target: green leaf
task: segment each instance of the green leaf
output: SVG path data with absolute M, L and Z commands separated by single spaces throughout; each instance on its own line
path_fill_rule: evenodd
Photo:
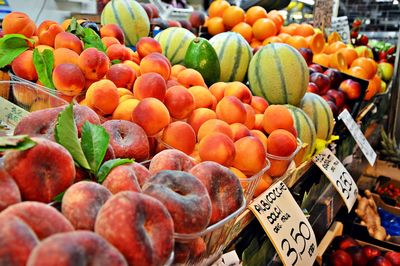
M 17 136 L 10 136 L 0 137 L 0 152 L 4 152 L 4 151 L 12 149 L 14 150 L 18 150 L 22 151 L 27 150 L 35 146 L 37 143 L 31 139 L 28 135 L 19 135 Z
M 92 47 L 96 48 L 101 51 L 104 52 L 106 52 L 106 48 L 102 41 L 101 40 L 100 36 L 92 29 L 90 28 L 83 28 L 83 35 L 82 40 L 84 43 L 84 49 L 86 49 Z
M 35 48 L 33 52 L 33 62 L 35 66 L 36 71 L 38 75 L 39 81 L 45 86 L 52 89 L 55 89 L 52 78 L 52 74 L 54 63 L 54 55 L 52 51 L 48 49 L 45 49 L 41 54 L 37 48 Z
M 74 121 L 73 108 L 72 103 L 66 107 L 63 111 L 61 111 L 58 117 L 57 122 L 55 129 L 55 137 L 56 141 L 67 149 L 72 156 L 75 162 L 80 166 L 85 169 L 90 170 L 90 167 L 79 142 L 76 125 Z
M 114 167 L 128 163 L 132 163 L 134 161 L 130 159 L 121 159 L 117 158 L 119 159 L 113 159 L 106 162 L 102 165 L 101 166 L 97 174 L 97 179 L 99 183 L 102 183 L 105 179 L 109 173 Z
M 111 61 L 111 63 L 112 65 L 121 63 L 121 60 L 117 59 L 115 59 Z
M 58 202 L 62 202 L 63 197 L 65 193 L 65 191 L 64 191 L 60 193 L 53 198 L 53 201 Z
M 106 48 L 102 41 L 100 37 L 94 30 L 89 28 L 85 28 L 80 25 L 75 18 L 72 18 L 72 19 L 68 28 L 67 31 L 72 33 L 74 34 L 83 41 L 84 45 L 84 49 L 86 49 L 92 47 L 96 48 L 102 52 L 106 52 Z
M 101 126 L 92 124 L 87 121 L 83 125 L 82 129 L 81 146 L 92 171 L 96 175 L 101 164 L 103 160 L 107 150 L 109 142 L 109 136 L 105 129 Z
M 11 63 L 17 56 L 21 54 L 25 51 L 29 49 L 29 47 L 27 41 L 34 43 L 34 41 L 20 34 L 8 34 L 1 38 L 0 39 L 0 68 L 2 68 Z

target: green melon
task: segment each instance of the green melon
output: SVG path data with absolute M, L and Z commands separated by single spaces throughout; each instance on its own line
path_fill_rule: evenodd
M 104 8 L 101 15 L 101 25 L 110 24 L 116 24 L 120 26 L 124 33 L 125 37 L 125 45 L 130 46 L 134 46 L 141 37 L 145 37 L 149 35 L 150 27 L 150 22 L 146 12 L 143 8 L 138 2 L 130 0 L 113 0 L 109 2 Z
M 250 63 L 248 71 L 248 77 L 250 84 L 250 88 L 255 95 L 263 97 L 271 104 L 289 104 L 298 106 L 306 91 L 309 80 L 309 71 L 306 62 L 299 52 L 294 48 L 286 44 L 278 43 L 272 43 L 263 47 L 255 54 Z
M 316 132 L 317 138 L 327 140 L 329 140 L 332 134 L 334 125 L 334 118 L 331 109 L 326 101 L 322 97 L 318 95 L 313 93 L 307 92 L 303 98 L 300 104 L 300 108 L 310 117 L 314 124 Z
M 290 105 L 284 105 L 287 106 L 293 117 L 295 129 L 296 129 L 298 137 L 303 143 L 307 143 L 308 145 L 307 149 L 305 154 L 308 155 L 312 153 L 313 153 L 315 147 L 316 135 L 315 127 L 313 122 L 303 110 L 297 107 Z
M 172 27 L 162 31 L 155 36 L 155 40 L 159 42 L 162 48 L 163 53 L 170 61 L 172 65 L 179 64 L 183 64 L 184 59 L 188 48 L 192 40 L 195 39 L 195 35 L 187 29 L 176 27 Z
M 209 40 L 210 44 L 212 45 L 216 52 L 218 56 L 220 64 L 220 81 L 226 82 L 237 81 L 242 82 L 245 78 L 250 61 L 252 57 L 252 51 L 249 45 L 245 39 L 239 34 L 235 32 L 225 32 L 216 35 Z

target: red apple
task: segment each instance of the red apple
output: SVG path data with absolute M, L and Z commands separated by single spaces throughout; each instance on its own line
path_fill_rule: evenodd
M 339 87 L 339 90 L 343 91 L 347 98 L 351 100 L 355 100 L 359 98 L 361 93 L 361 87 L 360 83 L 351 79 L 347 79 L 342 82 Z
M 347 248 L 345 251 L 350 255 L 352 259 L 353 265 L 358 266 L 364 266 L 366 265 L 368 261 L 366 257 L 364 256 L 362 247 L 358 246 L 354 246 Z
M 310 81 L 314 83 L 319 87 L 320 93 L 322 95 L 326 93 L 329 90 L 330 86 L 330 81 L 329 77 L 324 74 L 320 73 L 312 73 L 310 76 Z
M 333 101 L 327 101 L 327 102 L 331 109 L 334 116 L 336 116 L 340 113 L 338 113 L 338 109 L 336 105 Z
M 376 257 L 381 255 L 381 251 L 377 248 L 369 245 L 365 245 L 364 247 L 363 245 L 363 253 L 364 255 L 367 259 L 369 261 Z
M 335 100 L 333 96 L 326 94 L 320 96 L 327 102 L 330 101 L 334 103 L 335 103 Z
M 382 50 L 383 51 L 379 51 L 378 56 L 379 60 L 386 59 L 387 57 L 387 52 Z
M 314 83 L 312 82 L 310 82 L 308 83 L 307 92 L 311 92 L 317 94 L 319 94 L 319 90 L 318 86 Z
M 354 240 L 351 236 L 347 235 L 343 235 L 336 238 L 335 241 L 338 244 L 334 246 L 337 248 L 335 249 L 340 249 L 344 250 L 350 247 L 355 246 L 359 246 L 358 242 Z
M 322 66 L 321 66 L 317 64 L 311 64 L 307 67 L 310 69 L 314 70 L 314 72 L 317 72 L 322 73 L 323 71 L 323 70 Z
M 386 251 L 385 258 L 387 259 L 394 265 L 400 265 L 400 253 L 398 252 L 392 251 L 388 251 L 387 253 Z
M 342 75 L 339 70 L 331 68 L 328 68 L 323 74 L 327 75 L 330 80 L 330 87 L 333 89 L 337 89 L 342 81 L 343 81 Z
M 331 254 L 330 259 L 331 265 L 336 266 L 352 266 L 352 257 L 346 252 L 342 250 L 336 250 Z
M 329 89 L 326 95 L 328 95 L 332 97 L 333 98 L 336 105 L 339 109 L 341 109 L 345 102 L 345 94 L 341 91 L 336 90 L 332 89 Z
M 375 257 L 371 260 L 368 262 L 367 266 L 393 266 L 396 264 L 393 264 L 386 258 L 382 256 L 379 256 Z
M 311 50 L 312 49 L 306 48 L 301 48 L 298 50 L 305 60 L 307 64 L 307 65 L 311 65 L 312 64 L 313 54 Z
M 359 43 L 360 45 L 364 45 L 367 46 L 369 41 L 368 37 L 365 35 L 361 35 L 359 39 Z

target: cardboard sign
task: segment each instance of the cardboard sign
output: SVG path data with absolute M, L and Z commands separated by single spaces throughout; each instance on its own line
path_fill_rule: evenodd
M 327 28 L 328 34 L 332 34 L 331 33 L 336 31 L 341 37 L 342 41 L 346 43 L 350 43 L 351 40 L 349 23 L 348 21 L 348 17 L 346 16 L 343 16 L 339 17 L 334 17 L 332 18 L 331 27 Z
M 341 196 L 349 212 L 350 212 L 354 204 L 355 204 L 358 193 L 358 189 L 356 183 L 351 176 L 347 170 L 335 155 L 328 149 L 324 149 L 320 154 L 316 155 L 313 159 L 314 163 L 318 166 L 327 177 L 334 186 Z
M 19 122 L 23 117 L 29 114 L 29 112 L 14 104 L 7 100 L 2 97 L 0 97 L 0 120 L 1 120 L 8 125 L 13 127 L 14 128 Z
M 324 27 L 330 27 L 331 25 L 333 10 L 333 0 L 316 0 L 314 6 L 314 10 L 313 23 L 314 27 L 320 28 Z
M 304 214 L 294 199 L 286 185 L 280 180 L 251 202 L 248 207 L 254 214 L 261 224 L 275 248 L 281 259 L 284 265 L 313 265 L 316 257 L 317 242 L 312 228 Z
M 340 114 L 339 114 L 338 118 L 342 120 L 348 129 L 355 140 L 359 147 L 371 166 L 373 166 L 375 163 L 377 156 L 376 152 L 375 152 L 366 138 L 346 108 L 344 111 Z

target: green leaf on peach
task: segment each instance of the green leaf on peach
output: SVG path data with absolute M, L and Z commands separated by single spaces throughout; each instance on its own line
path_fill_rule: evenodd
M 38 78 L 41 83 L 48 88 L 53 89 L 55 88 L 52 78 L 52 74 L 54 63 L 54 55 L 52 51 L 48 49 L 45 49 L 42 53 L 38 51 L 37 47 L 33 51 L 33 61 L 36 71 L 38 75 Z
M 1 38 L 0 39 L 0 68 L 2 68 L 8 65 L 9 64 L 11 64 L 14 59 L 25 51 L 29 49 L 29 47 L 27 41 L 34 43 L 34 41 L 33 40 L 28 38 L 21 34 L 8 34 Z
M 74 120 L 73 109 L 73 104 L 71 103 L 59 114 L 55 128 L 55 136 L 56 142 L 65 147 L 69 152 L 73 158 L 76 163 L 83 168 L 89 170 L 91 169 L 80 144 L 78 137 L 77 128 Z
M 0 152 L 3 152 L 7 150 L 18 150 L 22 151 L 27 150 L 35 146 L 37 143 L 31 139 L 28 135 L 19 135 L 17 136 L 8 136 L 0 137 Z
M 92 171 L 92 173 L 96 175 L 101 164 L 105 156 L 108 147 L 109 141 L 109 136 L 105 129 L 101 126 L 92 124 L 86 120 L 82 128 L 81 141 L 81 146 L 83 151 Z
M 133 160 L 129 159 L 124 159 L 116 158 L 118 159 L 114 159 L 106 161 L 100 168 L 97 174 L 97 179 L 99 183 L 102 183 L 106 178 L 110 171 L 117 166 L 133 162 Z

